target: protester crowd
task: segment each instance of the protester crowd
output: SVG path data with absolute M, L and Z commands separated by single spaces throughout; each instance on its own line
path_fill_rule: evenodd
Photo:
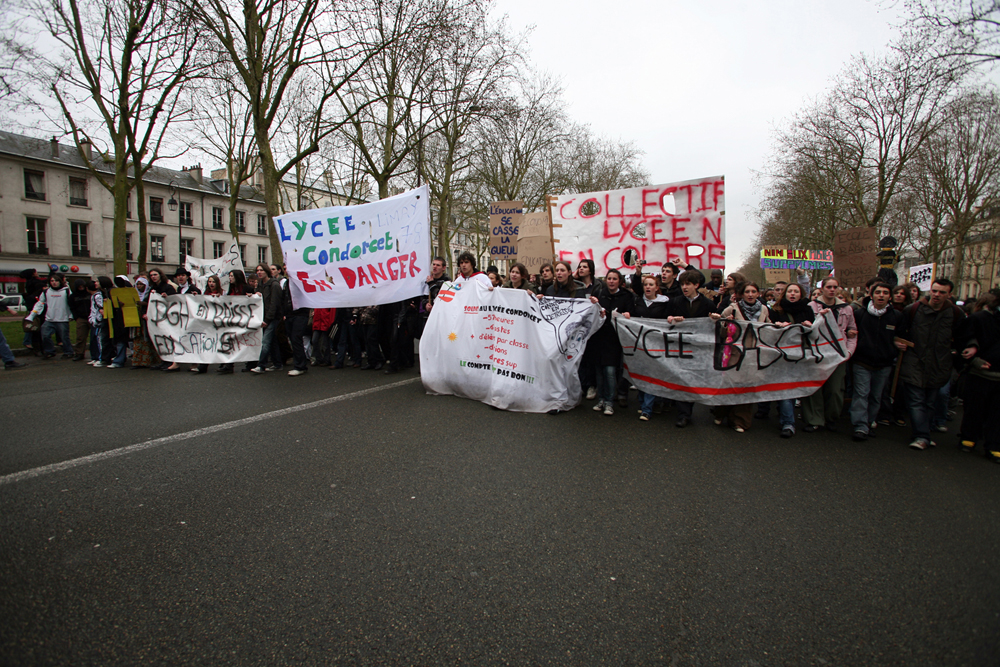
M 672 324 L 695 318 L 754 321 L 782 326 L 809 323 L 830 312 L 842 333 L 848 357 L 810 397 L 775 401 L 780 437 L 792 438 L 797 432 L 837 431 L 842 417 L 849 417 L 851 437 L 857 442 L 876 437 L 881 428 L 910 426 L 912 449 L 923 450 L 936 446 L 931 435 L 948 433 L 952 396 L 965 402 L 958 438 L 962 450 L 973 452 L 981 441 L 988 459 L 1000 464 L 1000 290 L 995 289 L 972 304 L 956 304 L 951 281 L 939 277 L 925 295 L 913 284 L 894 286 L 873 276 L 860 298 L 852 300 L 832 276 L 813 289 L 803 270 L 792 284 L 780 283 L 766 291 L 743 275 L 715 270 L 708 281 L 701 272 L 678 261 L 662 265 L 659 274 L 610 270 L 598 279 L 592 260 L 546 264 L 534 276 L 519 262 L 504 277 L 494 266 L 481 273 L 471 253 L 461 254 L 454 283 L 476 281 L 491 289 L 523 289 L 542 298 L 590 299 L 608 316 L 588 341 L 579 372 L 586 399 L 595 411 L 607 416 L 630 407 L 630 384 L 624 372 L 623 353 L 612 317 L 660 319 Z M 250 276 L 231 271 L 226 295 L 260 294 L 264 306 L 261 357 L 240 369 L 253 375 L 282 370 L 291 359 L 290 376 L 302 375 L 315 366 L 396 372 L 414 365 L 414 340 L 419 338 L 441 286 L 449 280 L 444 259 L 436 257 L 431 264 L 428 295 L 395 303 L 357 308 L 295 309 L 282 266 L 259 264 Z M 145 318 L 151 294 L 201 294 L 183 267 L 171 279 L 154 269 L 136 276 L 75 280 L 71 288 L 59 272 L 43 280 L 32 270 L 24 272 L 29 317 L 23 345 L 47 360 L 58 355 L 53 337 L 62 349 L 62 358 L 88 362 L 92 367 L 150 369 L 176 373 L 182 365 L 162 361 L 151 343 Z M 770 402 L 711 408 L 713 422 L 742 434 L 770 415 Z M 673 407 L 678 428 L 687 427 L 695 417 L 694 403 L 666 399 L 639 391 L 638 419 L 645 422 Z M 139 302 L 130 305 L 111 298 L 112 288 L 135 286 Z M 7 369 L 20 365 L 0 333 L 0 354 Z M 136 305 L 141 319 L 139 327 L 125 327 L 123 308 Z M 205 296 L 224 295 L 219 277 L 209 277 Z M 221 364 L 216 373 L 234 373 L 233 364 Z M 190 365 L 189 372 L 207 373 L 207 365 Z M 69 339 L 70 321 L 76 322 L 75 341 Z

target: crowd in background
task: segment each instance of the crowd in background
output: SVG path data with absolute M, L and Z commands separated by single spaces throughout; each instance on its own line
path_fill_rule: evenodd
M 580 367 L 581 385 L 594 410 L 609 417 L 630 406 L 630 390 L 613 316 L 661 319 L 673 324 L 694 318 L 753 321 L 781 326 L 812 323 L 816 317 L 831 312 L 839 327 L 849 359 L 840 364 L 821 387 L 807 398 L 711 408 L 711 420 L 743 434 L 776 408 L 780 437 L 792 438 L 799 426 L 803 432 L 836 431 L 843 417 L 849 418 L 851 436 L 856 442 L 875 437 L 881 427 L 911 427 L 911 448 L 922 450 L 936 446 L 931 434 L 948 432 L 953 396 L 965 402 L 958 437 L 961 449 L 973 452 L 981 440 L 987 457 L 1000 464 L 1000 290 L 992 290 L 973 304 L 957 304 L 952 297 L 953 283 L 941 277 L 924 295 L 915 284 L 892 285 L 874 276 L 856 300 L 830 276 L 813 288 L 802 270 L 795 281 L 765 290 L 739 273 L 712 272 L 711 277 L 678 261 L 662 265 L 658 274 L 617 270 L 597 278 L 593 260 L 583 259 L 574 267 L 563 260 L 544 265 L 533 275 L 520 263 L 512 264 L 506 277 L 493 266 L 481 273 L 471 253 L 461 254 L 454 282 L 477 281 L 492 289 L 523 289 L 541 298 L 588 298 L 607 315 L 601 328 L 589 339 Z M 394 303 L 357 308 L 294 308 L 288 283 L 281 266 L 259 264 L 249 277 L 242 271 L 231 271 L 226 295 L 261 295 L 263 306 L 263 329 L 260 359 L 245 364 L 241 371 L 257 375 L 291 366 L 288 375 L 302 375 L 312 366 L 397 372 L 414 365 L 414 345 L 448 276 L 443 257 L 432 260 L 427 295 Z M 181 364 L 161 361 L 150 339 L 145 317 L 151 294 L 201 294 L 182 267 L 171 278 L 155 269 L 137 275 L 75 280 L 71 288 L 60 272 L 42 280 L 34 269 L 24 272 L 28 309 L 24 346 L 45 360 L 60 357 L 101 367 L 181 371 Z M 639 392 L 637 408 L 642 422 L 673 407 L 678 429 L 693 423 L 695 404 Z M 110 299 L 113 287 L 134 287 L 139 299 L 134 305 Z M 6 368 L 20 367 L 1 336 L 0 353 Z M 124 309 L 132 305 L 138 309 L 140 326 L 125 326 Z M 224 294 L 218 277 L 209 277 L 205 296 Z M 216 373 L 234 373 L 233 364 L 220 364 Z M 208 365 L 190 365 L 189 372 L 206 373 Z M 75 340 L 70 340 L 70 321 L 75 322 Z

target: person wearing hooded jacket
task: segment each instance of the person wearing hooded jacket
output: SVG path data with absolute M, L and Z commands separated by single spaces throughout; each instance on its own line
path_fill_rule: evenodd
M 88 336 L 91 330 L 89 319 L 91 307 L 91 294 L 88 292 L 85 279 L 79 278 L 74 281 L 73 288 L 68 297 L 69 305 L 72 316 L 76 324 L 76 331 L 73 361 L 84 360 L 88 342 Z
M 283 292 L 279 278 L 272 275 L 271 267 L 262 263 L 257 265 L 255 271 L 258 282 L 258 290 L 262 297 L 263 317 L 263 328 L 261 352 L 259 358 L 258 364 L 250 369 L 254 374 L 262 374 L 266 371 L 269 360 L 273 361 L 276 370 L 280 370 L 283 365 L 277 352 L 277 343 L 274 339 L 281 319 Z
M 64 350 L 63 359 L 73 358 L 73 348 L 69 338 L 69 321 L 72 315 L 69 304 L 69 291 L 62 273 L 53 273 L 49 278 L 49 286 L 40 295 L 34 307 L 26 319 L 32 320 L 40 316 L 44 312 L 45 319 L 41 329 L 43 352 L 44 358 L 51 358 L 55 356 L 55 349 L 51 339 L 52 335 L 56 335 Z
M 772 307 L 770 316 L 771 322 L 780 326 L 788 326 L 794 324 L 811 324 L 816 316 L 806 296 L 806 291 L 799 283 L 790 283 L 785 289 L 779 302 Z M 777 402 L 781 438 L 791 438 L 795 432 L 795 422 L 794 399 L 782 399 Z
M 618 388 L 620 383 L 622 368 L 623 350 L 612 320 L 615 312 L 622 315 L 635 313 L 635 298 L 632 292 L 624 288 L 622 275 L 617 269 L 609 269 L 601 286 L 589 299 L 601 306 L 605 319 L 601 327 L 593 334 L 588 342 L 588 347 L 593 344 L 597 369 L 598 402 L 593 409 L 609 416 L 614 415 L 614 398 L 619 393 L 619 404 L 623 407 L 627 407 L 627 395 L 621 396 Z M 559 264 L 555 266 L 558 273 Z

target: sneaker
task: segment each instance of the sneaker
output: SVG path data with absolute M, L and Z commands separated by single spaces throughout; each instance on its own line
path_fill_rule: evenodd
M 597 397 L 597 392 L 596 387 L 590 387 L 587 389 L 586 398 L 588 400 L 592 400 Z
M 641 413 L 639 417 L 640 422 L 641 421 L 648 421 L 651 419 L 650 418 L 649 414 L 645 413 Z
M 677 420 L 675 424 L 676 428 L 684 428 L 690 424 L 691 420 L 687 417 L 682 415 Z
M 718 418 L 714 418 L 713 421 L 715 425 L 722 425 L 723 423 L 723 419 Z
M 91 365 L 95 368 L 100 368 L 106 366 L 99 360 L 95 360 Z
M 960 443 L 960 449 L 965 452 L 973 452 L 975 448 L 975 441 L 962 440 Z
M 802 429 L 804 432 L 811 433 L 819 431 L 821 427 L 811 424 L 807 424 Z
M 785 427 L 781 429 L 780 436 L 787 439 L 793 437 L 794 433 L 794 429 L 791 427 Z
M 933 441 L 928 441 L 927 443 L 928 447 L 936 447 L 937 445 L 937 443 Z
M 866 432 L 859 430 L 855 430 L 852 435 L 852 440 L 856 442 L 866 441 L 868 436 Z
M 27 365 L 21 362 L 13 361 L 5 364 L 4 366 L 6 370 L 12 369 L 21 368 Z
M 267 366 L 264 370 L 269 372 L 272 371 L 278 371 L 283 370 L 283 366 L 279 366 L 272 364 Z
M 307 371 L 303 369 L 303 370 L 298 369 L 294 369 L 288 372 L 289 377 L 290 376 L 297 376 L 304 375 Z
M 902 427 L 906 426 L 906 421 L 903 419 L 897 419 L 893 421 L 894 425 L 899 426 L 897 427 Z
M 88 361 L 87 360 L 87 365 L 93 365 L 95 362 L 96 361 L 92 359 Z
M 604 406 L 603 413 L 606 416 L 612 416 L 614 413 L 614 409 L 612 405 L 608 404 Z
M 920 450 L 926 450 L 928 447 L 928 442 L 921 440 L 916 440 L 911 442 L 909 446 L 910 448 Z
M 107 365 L 107 368 L 112 369 L 119 369 L 123 367 L 123 365 L 114 363 Z
M 258 366 L 250 369 L 250 372 L 257 374 L 261 374 L 265 373 L 265 369 L 262 367 Z
M 938 432 L 944 433 L 948 432 L 948 427 L 944 425 L 937 425 L 939 426 L 934 426 L 933 429 L 934 430 Z
M 598 403 L 594 405 L 593 410 L 599 412 L 604 410 L 605 405 L 603 401 L 599 401 Z
M 744 433 L 745 431 L 745 429 L 739 426 L 737 426 L 733 428 L 736 433 Z
M 877 424 L 881 425 L 888 426 L 892 424 L 891 420 L 887 419 L 877 419 Z
M 1000 463 L 1000 451 L 992 451 L 987 454 L 989 459 L 996 463 Z

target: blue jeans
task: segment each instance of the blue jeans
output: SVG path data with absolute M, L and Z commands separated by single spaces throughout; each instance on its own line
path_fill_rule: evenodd
M 91 325 L 90 336 L 90 352 L 91 360 L 102 360 L 103 354 L 103 329 L 106 324 L 102 321 L 95 325 Z
M 350 357 L 353 363 L 360 364 L 362 355 L 361 344 L 361 340 L 357 329 L 358 325 L 347 322 L 340 329 L 340 335 L 336 358 L 335 365 L 343 368 L 348 352 L 350 348 Z
M 642 413 L 648 416 L 652 411 L 656 400 L 660 398 L 654 395 L 639 391 L 638 395 L 640 402 L 640 408 Z
M 271 350 L 275 333 L 279 323 L 277 319 L 267 324 L 262 335 L 262 343 L 258 366 L 261 368 L 266 368 L 271 354 Z M 276 364 L 278 367 L 282 364 Z
M 126 342 L 120 342 L 116 344 L 115 356 L 112 361 L 113 364 L 120 366 L 124 366 L 126 362 L 128 345 Z
M 789 428 L 794 432 L 795 428 L 795 414 L 794 410 L 795 404 L 795 399 L 783 399 L 776 402 L 778 413 L 780 426 L 782 430 Z
M 933 412 L 933 405 L 940 391 L 940 387 L 928 388 L 920 387 L 906 383 L 905 385 L 910 413 L 914 440 L 930 443 L 930 422 Z
M 15 358 L 6 340 L 2 330 L 0 330 L 0 359 L 6 366 L 15 362 Z
M 876 421 L 880 407 L 883 390 L 894 368 L 890 366 L 882 368 L 869 369 L 856 362 L 853 368 L 853 397 L 851 402 L 850 413 L 852 427 L 855 432 L 868 433 L 872 422 Z
M 41 329 L 43 352 L 47 354 L 55 352 L 55 347 L 50 337 L 55 333 L 59 341 L 63 347 L 64 353 L 73 355 L 73 347 L 69 339 L 69 322 L 54 322 L 48 320 L 44 321 Z
M 609 405 L 613 405 L 616 396 L 618 375 L 616 366 L 597 366 L 597 384 L 598 396 L 600 400 Z
M 930 424 L 934 427 L 945 426 L 947 421 L 948 410 L 948 406 L 950 399 L 950 391 L 951 387 L 950 383 L 946 383 L 943 387 L 941 387 L 933 405 L 933 413 Z

